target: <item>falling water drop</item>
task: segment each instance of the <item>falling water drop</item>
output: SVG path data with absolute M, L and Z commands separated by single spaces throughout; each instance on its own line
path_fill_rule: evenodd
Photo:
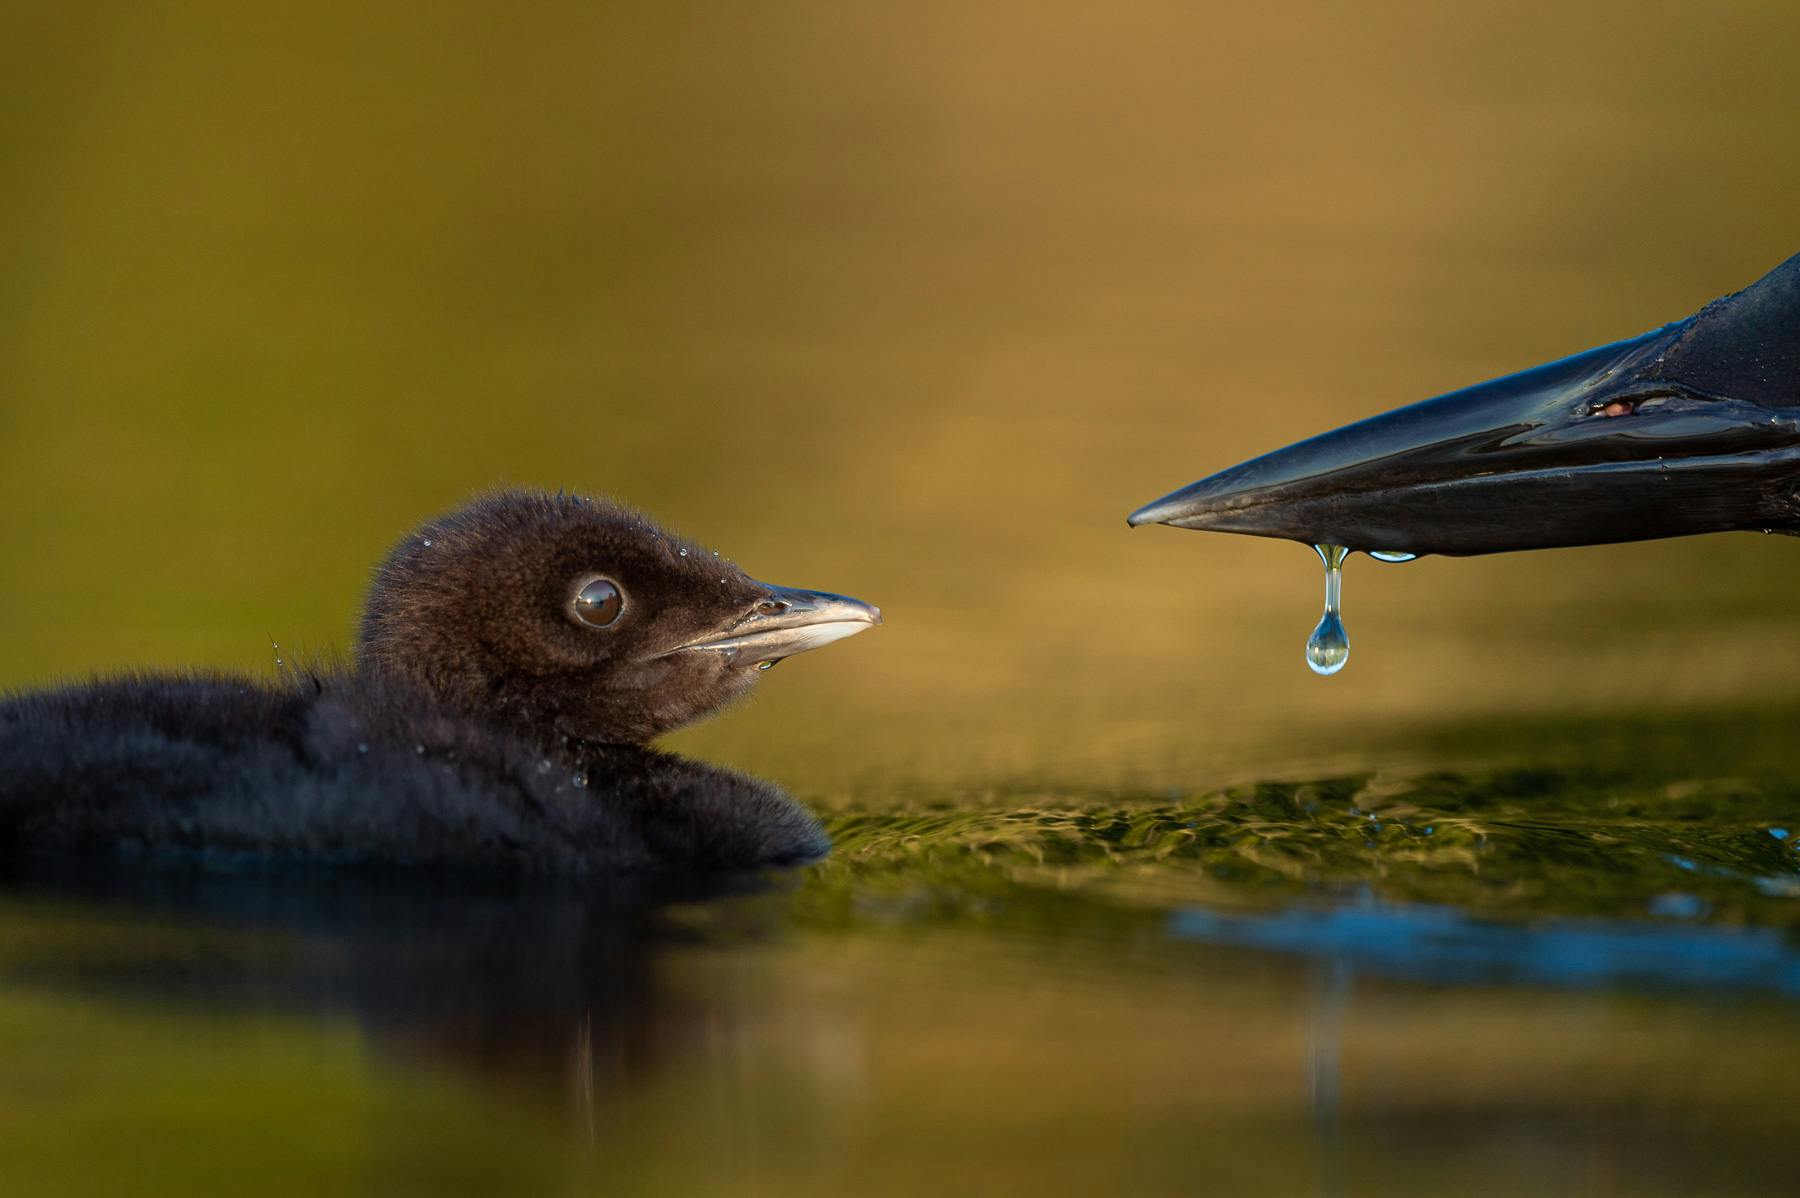
M 586 788 L 588 779 L 585 773 L 578 771 L 572 775 L 571 780 L 572 785 L 578 789 Z
M 1381 550 L 1368 550 L 1367 555 L 1377 561 L 1387 563 L 1402 563 L 1415 560 L 1418 555 L 1407 551 Z
M 1326 585 L 1324 614 L 1306 642 L 1305 656 L 1308 666 L 1319 675 L 1331 675 L 1342 669 L 1349 655 L 1349 643 L 1340 615 L 1342 565 L 1348 553 L 1347 547 L 1334 545 L 1314 545 L 1324 565 Z

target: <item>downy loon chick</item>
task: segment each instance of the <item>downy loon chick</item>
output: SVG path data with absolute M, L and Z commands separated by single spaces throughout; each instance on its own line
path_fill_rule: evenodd
M 765 782 L 645 747 L 649 741 L 744 696 L 769 664 L 879 624 L 879 609 L 843 596 L 771 586 L 629 510 L 582 496 L 511 490 L 484 496 L 405 537 L 376 572 L 351 662 L 288 672 L 272 683 L 224 673 L 136 674 L 0 698 L 0 853 L 110 851 L 158 857 L 517 869 L 582 874 L 727 870 L 806 861 L 830 848 L 819 823 L 791 798 Z

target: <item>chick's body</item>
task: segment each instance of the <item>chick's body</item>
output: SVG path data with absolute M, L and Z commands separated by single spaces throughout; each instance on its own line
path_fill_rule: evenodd
M 803 649 L 820 624 L 875 622 L 875 609 L 840 597 L 769 587 L 628 511 L 576 497 L 511 491 L 486 498 L 408 537 L 383 566 L 372 589 L 354 665 L 286 673 L 272 684 L 224 674 L 132 675 L 0 700 L 0 849 L 392 865 L 513 868 L 573 873 L 732 869 L 807 860 L 829 848 L 820 826 L 800 805 L 766 782 L 648 748 L 647 739 L 707 713 L 750 689 L 760 664 Z M 596 591 L 613 599 L 598 619 L 578 598 Z

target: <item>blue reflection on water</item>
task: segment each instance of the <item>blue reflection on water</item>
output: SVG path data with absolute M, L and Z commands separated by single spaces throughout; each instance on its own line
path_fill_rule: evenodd
M 1766 990 L 1800 995 L 1800 950 L 1780 932 L 1768 928 L 1677 926 L 1647 921 L 1556 919 L 1527 924 L 1477 919 L 1453 907 L 1377 903 L 1337 908 L 1293 908 L 1274 914 L 1247 915 L 1193 908 L 1171 912 L 1166 928 L 1181 939 L 1341 960 L 1360 970 L 1402 979 L 1454 984 L 1513 982 L 1582 988 L 1636 984 Z

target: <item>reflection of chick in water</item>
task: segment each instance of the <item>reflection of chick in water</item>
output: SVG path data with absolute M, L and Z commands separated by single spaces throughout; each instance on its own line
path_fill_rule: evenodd
M 775 587 L 617 507 L 563 494 L 500 492 L 426 525 L 401 543 L 377 572 L 351 666 L 304 672 L 275 686 L 226 675 L 136 676 L 17 696 L 0 703 L 0 844 L 28 851 L 93 851 L 383 865 L 508 868 L 593 875 L 672 870 L 719 870 L 809 860 L 829 847 L 816 821 L 789 798 L 764 782 L 643 747 L 649 739 L 709 714 L 751 690 L 761 668 L 878 623 L 878 610 L 843 596 Z
M 125 867 L 107 860 L 38 858 L 21 864 L 5 880 L 12 893 L 52 899 L 74 920 L 92 920 L 94 936 L 62 938 L 53 953 L 19 971 L 32 984 L 102 996 L 149 996 L 198 1009 L 355 1018 L 379 1057 L 516 1083 L 522 1093 L 592 1111 L 667 1063 L 706 1048 L 732 999 L 665 989 L 658 981 L 660 955 L 694 945 L 694 931 L 669 923 L 666 904 L 727 898 L 769 885 L 765 879 L 688 880 L 613 884 L 497 875 L 385 874 L 327 869 L 263 871 L 236 877 L 197 867 Z M 757 921 L 759 904 L 743 905 L 741 918 Z

